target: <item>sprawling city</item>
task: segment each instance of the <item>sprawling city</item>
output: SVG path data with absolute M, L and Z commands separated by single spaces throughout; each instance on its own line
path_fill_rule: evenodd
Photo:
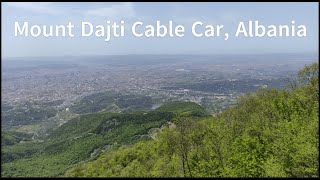
M 110 97 L 97 109 L 88 110 L 88 112 L 97 112 L 108 108 L 118 112 L 139 109 L 153 109 L 168 101 L 189 101 L 194 102 L 204 107 L 213 115 L 236 103 L 235 99 L 243 94 L 255 91 L 260 88 L 284 88 L 287 81 L 296 74 L 297 70 L 315 59 L 310 55 L 298 55 L 281 59 L 285 55 L 268 55 L 264 57 L 252 55 L 248 57 L 243 56 L 217 55 L 137 55 L 109 56 L 97 56 L 83 58 L 75 57 L 53 57 L 42 60 L 33 59 L 29 60 L 14 59 L 3 62 L 2 93 L 2 115 L 5 119 L 1 122 L 4 128 L 31 124 L 35 122 L 40 123 L 46 122 L 50 118 L 60 123 L 67 122 L 59 116 L 62 112 L 74 115 L 78 114 L 75 108 L 81 108 L 79 103 L 90 103 L 84 105 L 89 106 L 91 102 L 83 102 L 87 99 L 96 104 L 94 96 Z M 19 118 L 30 118 L 30 121 L 19 122 Z M 141 103 L 138 107 L 136 103 Z

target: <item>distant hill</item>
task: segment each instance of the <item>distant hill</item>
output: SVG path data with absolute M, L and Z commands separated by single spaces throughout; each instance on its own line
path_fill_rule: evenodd
M 70 106 L 70 110 L 75 113 L 80 114 L 97 112 L 101 111 L 114 112 L 129 111 L 133 111 L 151 109 L 153 102 L 152 103 L 152 98 L 148 96 L 127 95 L 123 95 L 113 92 L 104 92 L 100 93 L 95 93 L 87 96 L 83 98 L 78 102 Z
M 193 102 L 182 102 L 177 101 L 173 102 L 170 102 L 163 105 L 156 109 L 154 110 L 158 111 L 178 113 L 189 112 L 193 114 L 191 115 L 198 116 L 203 116 L 207 115 L 207 113 L 202 106 L 199 105 Z

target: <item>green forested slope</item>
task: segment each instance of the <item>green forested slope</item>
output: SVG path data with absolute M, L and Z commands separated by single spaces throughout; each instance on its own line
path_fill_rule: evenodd
M 51 133 L 43 142 L 27 141 L 23 143 L 19 143 L 19 136 L 9 132 L 3 133 L 2 145 L 2 176 L 9 177 L 39 177 L 58 176 L 63 175 L 66 170 L 75 164 L 88 159 L 97 157 L 100 153 L 110 149 L 115 149 L 120 145 L 136 143 L 141 140 L 146 140 L 151 139 L 148 135 L 148 131 L 152 128 L 160 128 L 164 123 L 172 120 L 174 113 L 163 110 L 139 112 L 125 113 L 110 113 L 106 112 L 85 114 L 71 120 L 61 126 Z M 186 103 L 176 107 L 180 112 L 179 108 L 184 109 L 188 106 L 193 105 L 193 103 Z M 202 112 L 204 109 L 198 109 Z
M 156 140 L 141 141 L 131 146 L 125 146 L 106 152 L 94 161 L 83 163 L 68 171 L 65 176 L 110 177 L 116 176 L 125 177 L 318 177 L 319 159 L 319 90 L 318 77 L 319 71 L 317 63 L 305 68 L 299 72 L 299 78 L 290 82 L 287 90 L 261 89 L 254 93 L 239 98 L 236 106 L 227 110 L 215 117 L 207 117 L 197 121 L 188 113 L 181 113 L 175 116 L 174 121 L 176 128 L 164 128 Z
M 170 102 L 163 105 L 156 109 L 156 111 L 168 112 L 172 112 L 176 114 L 182 113 L 189 112 L 193 115 L 195 116 L 199 116 L 199 117 L 207 115 L 206 110 L 205 112 L 204 108 L 199 105 L 195 103 L 187 102 L 181 102 L 177 101 L 179 102 Z

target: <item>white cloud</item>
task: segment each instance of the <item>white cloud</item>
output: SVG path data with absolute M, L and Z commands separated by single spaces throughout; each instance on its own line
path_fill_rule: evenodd
M 11 7 L 23 9 L 29 11 L 31 11 L 37 13 L 53 14 L 57 14 L 60 12 L 54 7 L 52 2 L 7 2 L 6 5 Z
M 85 12 L 85 15 L 90 16 L 95 16 L 106 17 L 112 19 L 131 18 L 135 17 L 136 16 L 136 12 L 135 11 L 132 3 L 128 2 L 124 3 L 119 3 L 121 4 L 112 5 L 108 7 L 101 7 L 89 10 Z

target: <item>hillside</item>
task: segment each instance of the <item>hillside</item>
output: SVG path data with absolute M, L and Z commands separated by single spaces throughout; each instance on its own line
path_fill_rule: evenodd
M 55 130 L 43 141 L 33 141 L 22 135 L 12 132 L 5 132 L 2 137 L 2 164 L 2 176 L 9 177 L 47 177 L 63 175 L 65 171 L 74 165 L 82 161 L 96 158 L 101 153 L 110 149 L 117 149 L 120 145 L 133 144 L 139 141 L 151 139 L 148 135 L 148 131 L 153 128 L 159 128 L 166 122 L 171 121 L 175 113 L 160 109 L 152 111 L 125 113 L 118 113 L 102 112 L 98 113 L 84 114 L 67 122 Z M 183 103 L 175 107 L 177 111 L 182 112 L 189 106 L 194 106 L 194 103 Z M 196 114 L 203 113 L 203 110 L 200 106 L 198 109 L 190 111 Z M 20 140 L 26 140 L 23 142 Z
M 240 97 L 236 106 L 225 111 L 215 117 L 207 117 L 197 121 L 188 113 L 183 113 L 175 116 L 173 122 L 177 125 L 176 128 L 165 128 L 157 139 L 139 142 L 129 146 L 122 146 L 117 149 L 111 150 L 103 154 L 95 160 L 80 164 L 68 171 L 64 176 L 75 177 L 179 177 L 319 177 L 319 86 L 318 79 L 319 73 L 318 64 L 315 63 L 299 71 L 299 77 L 289 82 L 287 88 L 283 90 L 271 89 L 261 89 L 256 92 Z M 158 109 L 172 109 L 175 105 L 170 105 Z
M 203 107 L 195 103 L 187 102 L 170 102 L 163 105 L 156 109 L 156 111 L 169 112 L 175 113 L 177 114 L 186 112 L 190 112 L 192 115 L 202 117 L 200 116 L 204 116 L 207 114 Z

